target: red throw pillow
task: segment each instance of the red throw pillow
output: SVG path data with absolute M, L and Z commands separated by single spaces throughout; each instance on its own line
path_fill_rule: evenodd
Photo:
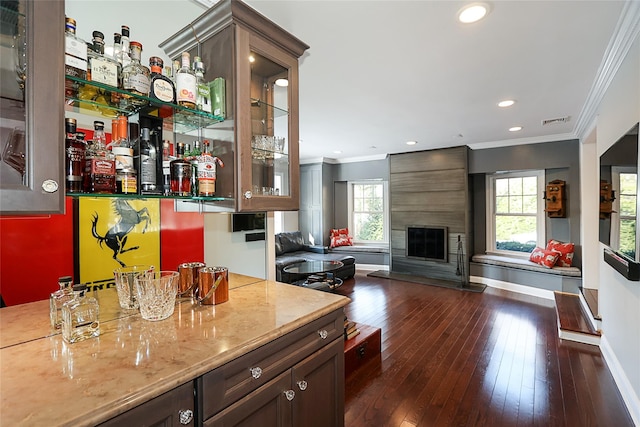
M 552 268 L 556 263 L 559 257 L 560 253 L 556 251 L 552 251 L 543 249 L 537 246 L 532 252 L 530 256 L 530 261 L 534 262 L 547 268 Z
M 347 235 L 341 234 L 340 235 L 331 237 L 331 242 L 330 247 L 332 248 L 340 246 L 352 246 L 352 238 Z
M 349 231 L 348 233 L 348 228 L 342 228 L 340 229 L 331 229 L 330 232 L 330 237 L 336 237 L 340 235 L 347 235 L 348 237 Z
M 557 261 L 557 265 L 561 267 L 571 267 L 574 253 L 574 243 L 565 243 L 551 239 L 548 242 L 546 249 L 548 251 L 554 251 L 559 252 L 559 256 Z

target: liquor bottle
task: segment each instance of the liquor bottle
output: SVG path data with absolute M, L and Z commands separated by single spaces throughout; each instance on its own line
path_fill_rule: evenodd
M 171 103 L 175 103 L 175 97 L 176 97 L 174 84 L 172 80 L 162 74 L 163 68 L 163 59 L 154 56 L 149 58 L 149 64 L 151 71 L 151 79 L 149 97 L 153 99 L 157 99 L 163 102 Z
M 218 164 L 220 167 L 224 166 L 221 160 L 217 157 L 212 156 L 210 149 L 209 141 L 205 139 L 203 153 L 198 158 L 197 179 L 198 183 L 197 187 L 199 196 L 214 196 L 215 192 L 216 174 L 216 168 Z
M 110 57 L 116 61 L 120 64 L 120 68 L 122 68 L 121 59 L 121 33 L 114 33 L 114 40 L 112 45 L 105 45 L 105 55 Z
M 194 70 L 196 78 L 196 88 L 197 86 L 196 101 L 197 109 L 203 111 L 210 113 L 212 112 L 211 98 L 209 86 L 204 80 L 204 66 L 202 61 L 200 57 L 196 56 L 194 59 Z
M 164 141 L 162 145 L 162 161 L 163 189 L 163 195 L 167 196 L 171 194 L 171 183 L 170 160 L 171 162 L 170 153 L 170 145 L 169 141 Z
M 192 169 L 191 174 L 191 193 L 194 197 L 198 195 L 198 158 L 201 154 L 200 141 L 195 139 L 193 146 L 194 147 L 189 153 L 188 160 L 190 161 Z
M 99 307 L 97 300 L 90 296 L 86 295 L 87 287 L 85 284 L 77 284 L 73 286 L 73 298 L 62 306 L 62 335 L 64 340 L 69 343 L 74 343 L 94 337 L 100 336 Z
M 106 147 L 106 138 L 104 132 L 104 123 L 100 121 L 94 121 L 94 132 L 93 143 L 87 147 L 85 165 L 85 172 L 83 177 L 84 191 L 88 193 L 104 193 L 111 194 L 115 192 L 115 179 L 116 175 L 115 170 L 115 159 L 113 155 Z
M 170 162 L 170 172 L 171 194 L 179 196 L 187 196 L 191 195 L 191 176 L 192 168 L 191 163 L 184 158 L 185 148 L 185 144 L 180 142 L 177 146 L 176 153 L 178 157 Z
M 116 193 L 121 194 L 136 194 L 138 191 L 137 179 L 137 175 L 136 170 L 129 168 L 124 168 L 116 172 Z
M 148 96 L 150 87 L 151 76 L 150 70 L 140 62 L 142 49 L 142 46 L 139 42 L 134 41 L 130 42 L 131 60 L 129 64 L 123 67 L 122 74 L 122 88 L 134 94 L 144 96 Z M 138 106 L 143 106 L 147 104 L 147 101 L 143 99 L 125 96 L 126 102 Z
M 226 82 L 224 78 L 218 77 L 209 83 L 212 106 L 212 111 L 214 115 L 224 118 L 226 117 Z
M 86 79 L 87 67 L 87 46 L 84 40 L 76 36 L 76 20 L 66 17 L 65 22 L 65 74 L 74 77 L 82 79 Z M 78 84 L 69 80 L 65 80 L 65 95 L 71 97 L 77 96 L 78 88 Z
M 66 117 L 65 122 L 66 133 L 65 142 L 65 158 L 66 192 L 82 192 L 82 173 L 85 166 L 85 143 L 77 138 L 76 129 L 76 119 Z
M 196 109 L 196 76 L 190 68 L 190 56 L 188 52 L 183 52 L 181 57 L 182 59 L 182 67 L 175 73 L 177 103 L 182 106 L 193 109 Z
M 53 329 L 61 329 L 62 319 L 61 310 L 64 304 L 73 298 L 72 280 L 72 276 L 62 276 L 58 280 L 59 289 L 50 294 L 50 324 Z
M 94 81 L 115 87 L 118 87 L 118 83 L 119 63 L 108 56 L 104 55 L 104 36 L 100 31 L 95 31 L 92 33 L 93 37 L 93 45 L 92 49 L 88 50 L 88 75 L 87 80 Z
M 150 128 L 142 128 L 141 131 L 139 155 L 139 168 L 140 194 L 151 194 L 155 193 L 157 188 L 156 183 L 156 172 L 157 150 L 151 141 Z
M 122 25 L 121 27 L 120 40 L 120 44 L 119 61 L 123 68 L 130 64 L 131 60 L 130 51 L 130 31 L 128 26 Z
M 134 152 L 132 145 L 128 137 L 128 120 L 126 115 L 119 115 L 117 121 L 116 132 L 112 132 L 112 137 L 111 148 L 112 152 L 115 157 L 115 168 L 117 174 L 119 170 L 127 169 L 135 169 L 133 160 Z

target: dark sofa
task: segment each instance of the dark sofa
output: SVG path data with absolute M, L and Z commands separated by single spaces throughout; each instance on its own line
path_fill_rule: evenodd
M 313 246 L 305 244 L 300 230 L 294 232 L 284 232 L 275 235 L 276 257 L 276 280 L 285 283 L 290 283 L 303 278 L 297 275 L 285 273 L 283 270 L 285 267 L 300 261 L 311 260 L 341 261 L 345 266 L 333 272 L 335 276 L 344 280 L 353 277 L 355 273 L 355 259 L 353 256 L 336 253 L 329 253 L 328 248 L 321 246 Z

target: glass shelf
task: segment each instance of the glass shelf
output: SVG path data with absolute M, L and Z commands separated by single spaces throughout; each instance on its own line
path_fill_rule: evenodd
M 1 30 L 0 45 L 4 47 L 13 48 L 14 43 L 13 38 L 16 34 L 20 21 L 24 22 L 26 18 L 25 15 L 16 9 L 19 5 L 19 3 L 14 3 L 15 8 L 9 7 L 4 2 L 0 6 L 0 22 Z
M 257 107 L 270 108 L 274 118 L 283 117 L 288 115 L 288 111 L 279 107 L 269 104 L 259 99 L 251 98 L 251 107 Z
M 112 194 L 94 193 L 81 193 L 67 192 L 66 195 L 75 198 L 119 198 L 143 200 L 144 199 L 167 199 L 188 201 L 201 202 L 234 202 L 233 198 L 217 197 L 185 196 L 179 196 L 155 194 L 122 194 L 116 193 Z
M 288 154 L 274 151 L 255 148 L 252 148 L 252 158 L 255 162 L 255 160 L 273 160 L 280 163 L 288 163 Z
M 75 83 L 77 87 L 77 96 L 66 96 L 66 107 L 76 109 L 78 113 L 108 117 L 112 118 L 120 114 L 130 115 L 139 113 L 164 119 L 169 117 L 173 120 L 176 132 L 183 133 L 199 128 L 205 128 L 223 122 L 225 118 L 202 111 L 190 109 L 176 104 L 167 103 L 144 96 L 136 95 L 124 90 L 100 83 L 86 80 L 66 75 L 66 79 Z M 142 105 L 135 105 L 132 101 L 141 101 Z

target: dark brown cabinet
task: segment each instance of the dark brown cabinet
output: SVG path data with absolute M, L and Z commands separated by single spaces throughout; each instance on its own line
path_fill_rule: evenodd
M 0 214 L 39 214 L 60 213 L 64 212 L 64 198 L 63 143 L 64 127 L 62 57 L 64 50 L 64 0 L 41 1 L 3 1 L 0 7 L 2 23 L 0 38 L 0 115 L 2 119 L 0 133 Z
M 194 394 L 194 383 L 190 381 L 141 405 L 134 408 L 100 425 L 102 427 L 135 426 L 174 427 L 195 425 Z
M 298 94 L 298 60 L 308 46 L 242 2 L 235 0 L 222 0 L 189 25 L 159 45 L 169 57 L 176 59 L 185 51 L 201 57 L 205 67 L 207 79 L 222 78 L 226 100 L 225 121 L 221 124 L 199 128 L 200 135 L 220 147 L 225 167 L 219 171 L 222 194 L 235 199 L 236 211 L 295 210 L 299 209 L 299 163 Z

